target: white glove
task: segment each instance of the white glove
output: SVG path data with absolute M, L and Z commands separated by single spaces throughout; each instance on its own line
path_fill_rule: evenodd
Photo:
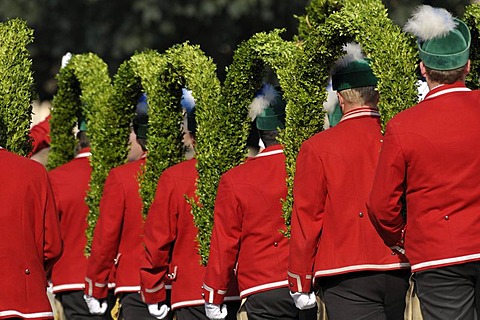
M 210 320 L 223 320 L 227 317 L 228 313 L 226 305 L 221 306 L 217 304 L 207 303 L 206 301 L 205 305 L 205 309 L 206 315 Z
M 108 306 L 106 301 L 101 302 L 92 296 L 87 295 L 83 295 L 84 299 L 88 307 L 90 313 L 94 315 L 101 315 L 105 314 L 106 311 Z
M 313 292 L 309 293 L 295 292 L 290 292 L 290 294 L 294 301 L 295 305 L 299 310 L 303 310 L 310 309 L 316 306 L 316 297 L 314 293 Z
M 61 64 L 61 68 L 63 68 L 67 65 L 70 60 L 72 56 L 73 55 L 69 52 L 67 52 L 62 58 Z
M 164 319 L 167 315 L 170 309 L 166 304 L 163 304 L 157 303 L 155 304 L 148 304 L 148 310 L 150 314 L 154 317 L 158 319 Z

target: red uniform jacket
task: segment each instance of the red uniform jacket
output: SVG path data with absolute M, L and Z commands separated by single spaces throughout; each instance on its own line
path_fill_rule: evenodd
M 84 290 L 84 280 L 87 263 L 87 259 L 84 254 L 86 242 L 85 231 L 87 227 L 87 223 L 86 218 L 89 210 L 85 200 L 86 194 L 89 187 L 89 183 L 92 169 L 90 165 L 89 158 L 91 154 L 89 148 L 85 148 L 71 161 L 50 171 L 49 175 L 51 182 L 60 219 L 64 250 L 62 257 L 56 263 L 52 271 L 51 280 L 53 284 L 53 292 L 55 293 L 63 291 Z
M 405 252 L 412 265 L 412 271 L 416 271 L 467 262 L 480 259 L 480 131 L 480 91 L 469 91 L 462 82 L 451 85 L 445 85 L 432 89 L 421 103 L 398 114 L 388 123 L 372 191 L 369 202 L 370 216 L 383 239 L 388 246 L 393 246 L 402 240 L 402 231 L 405 232 Z M 405 190 L 407 209 L 407 223 L 400 214 L 401 203 L 400 197 Z
M 279 230 L 285 230 L 285 221 L 283 216 L 281 199 L 285 199 L 287 193 L 285 159 L 281 145 L 268 147 L 255 157 L 241 165 L 230 170 L 221 177 L 214 212 L 214 226 L 207 269 L 204 282 L 205 301 L 217 304 L 222 303 L 236 263 L 236 269 L 241 298 L 260 292 L 282 287 L 289 287 L 286 276 L 289 250 L 289 241 Z
M 143 253 L 142 238 L 143 217 L 141 213 L 142 207 L 142 201 L 140 196 L 138 179 L 141 168 L 145 163 L 145 157 L 141 159 L 122 165 L 111 170 L 106 181 L 100 203 L 100 214 L 95 229 L 91 253 L 88 264 L 85 280 L 85 293 L 98 299 L 107 297 L 109 275 L 114 265 L 116 266 L 115 275 L 115 294 L 123 292 L 138 292 L 140 288 L 139 270 L 140 266 L 140 258 Z
M 342 117 L 341 122 L 332 128 L 317 134 L 302 144 L 297 160 L 294 187 L 294 205 L 291 223 L 291 239 L 289 265 L 289 282 L 292 291 L 310 292 L 313 277 L 329 276 L 358 271 L 371 270 L 384 271 L 410 267 L 405 257 L 396 255 L 384 244 L 368 217 L 366 204 L 371 187 L 380 150 L 382 137 L 379 114 L 376 110 L 365 108 L 350 110 Z
M 144 236 L 145 252 L 140 272 L 142 284 L 142 295 L 145 302 L 150 304 L 164 301 L 166 297 L 165 284 L 169 270 L 168 278 L 172 279 L 171 300 L 172 309 L 191 306 L 203 305 L 204 301 L 202 297 L 202 284 L 206 269 L 200 265 L 200 258 L 196 240 L 197 230 L 194 224 L 190 205 L 186 202 L 186 197 L 190 198 L 194 197 L 196 180 L 198 176 L 195 166 L 197 160 L 191 159 L 171 167 L 164 171 L 159 180 L 155 198 L 149 211 L 144 230 Z
M 40 164 L 28 159 L 16 155 L 0 148 L 0 167 L 2 171 L 0 175 L 0 201 L 1 205 L 0 214 L 0 284 L 0 319 L 16 317 L 31 319 L 53 319 L 53 314 L 46 293 L 47 281 L 46 273 L 50 271 L 54 263 L 62 253 L 62 243 L 59 223 L 52 190 L 45 168 Z

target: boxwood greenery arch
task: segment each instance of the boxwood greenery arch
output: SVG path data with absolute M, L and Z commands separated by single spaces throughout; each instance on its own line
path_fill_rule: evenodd
M 353 0 L 346 0 L 341 3 L 333 0 L 334 5 L 341 5 L 341 9 L 332 13 L 308 33 L 305 40 L 305 51 L 308 57 L 308 61 L 315 62 L 311 66 L 319 80 L 318 84 L 323 88 L 326 88 L 329 71 L 335 61 L 341 54 L 342 45 L 352 40 L 361 44 L 364 51 L 371 60 L 372 70 L 379 80 L 377 87 L 381 97 L 379 105 L 383 126 L 397 113 L 415 104 L 417 100 L 416 72 L 418 56 L 415 40 L 412 36 L 406 34 L 388 18 L 387 11 L 380 0 L 366 0 L 361 2 Z M 331 2 L 327 1 L 315 1 L 316 5 Z
M 79 113 L 86 119 L 92 154 L 90 160 L 92 171 L 86 202 L 89 208 L 89 214 L 87 220 L 88 224 L 86 232 L 87 242 L 86 252 L 88 256 L 94 227 L 98 214 L 98 206 L 103 189 L 103 185 L 110 169 L 117 164 L 123 153 L 115 147 L 121 146 L 123 137 L 116 134 L 118 119 L 113 102 L 114 90 L 108 72 L 108 68 L 102 59 L 92 53 L 73 55 L 65 67 L 61 69 L 57 77 L 58 89 L 53 99 L 51 116 L 51 148 L 47 165 L 50 170 L 73 159 L 76 140 L 72 133 L 77 121 L 77 117 Z M 104 146 L 109 145 L 108 151 Z
M 285 41 L 280 36 L 282 30 L 275 30 L 269 33 L 258 33 L 248 40 L 241 43 L 235 51 L 232 64 L 228 68 L 226 79 L 222 87 L 222 93 L 220 103 L 214 108 L 198 110 L 197 117 L 200 121 L 197 162 L 199 177 L 197 194 L 200 199 L 201 206 L 192 205 L 195 223 L 199 231 L 197 237 L 201 265 L 206 265 L 208 258 L 210 241 L 213 224 L 213 210 L 218 185 L 221 175 L 229 169 L 240 163 L 245 158 L 246 142 L 251 123 L 248 117 L 248 108 L 256 91 L 262 87 L 265 75 L 265 67 L 270 67 L 276 74 L 287 102 L 287 113 L 286 117 L 287 127 L 281 134 L 281 142 L 285 144 L 285 152 L 290 162 L 294 164 L 299 137 L 305 135 L 309 136 L 320 129 L 323 125 L 323 116 L 315 117 L 303 116 L 307 114 L 322 114 L 321 99 L 309 95 L 303 86 L 308 84 L 300 76 L 298 67 L 302 58 L 301 48 L 294 43 Z M 208 121 L 208 128 L 201 125 L 202 121 Z
M 0 145 L 10 151 L 27 157 L 31 149 L 31 142 L 28 134 L 30 127 L 32 107 L 31 104 L 34 91 L 34 82 L 31 68 L 33 64 L 26 46 L 33 41 L 33 30 L 28 27 L 26 22 L 20 19 L 13 19 L 0 23 Z
M 182 93 L 181 89 L 185 87 L 192 91 L 196 101 L 196 109 L 198 129 L 197 134 L 197 143 L 202 140 L 202 128 L 205 123 L 201 115 L 201 111 L 217 105 L 220 92 L 220 83 L 216 75 L 216 67 L 211 58 L 206 56 L 199 46 L 186 42 L 171 47 L 161 54 L 162 64 L 158 66 L 157 82 L 151 89 L 155 91 L 156 107 L 149 110 L 149 118 L 148 145 L 149 152 L 146 161 L 146 166 L 141 182 L 141 193 L 144 205 L 143 212 L 145 217 L 154 198 L 158 180 L 162 172 L 170 166 L 180 162 L 184 157 L 182 121 L 183 123 L 183 113 L 180 102 Z M 151 98 L 147 90 L 148 101 L 150 109 Z M 147 64 L 144 68 L 151 68 Z

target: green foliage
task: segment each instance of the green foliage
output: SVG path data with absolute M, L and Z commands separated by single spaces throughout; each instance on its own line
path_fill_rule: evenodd
M 197 118 L 200 124 L 198 129 L 197 156 L 197 168 L 199 172 L 199 178 L 197 192 L 201 205 L 192 207 L 196 225 L 199 231 L 197 238 L 201 262 L 204 266 L 208 259 L 211 234 L 213 225 L 213 218 L 214 204 L 219 181 L 222 173 L 244 161 L 246 150 L 246 142 L 251 124 L 248 114 L 248 108 L 256 92 L 262 85 L 268 75 L 266 71 L 269 68 L 276 74 L 280 85 L 284 91 L 284 95 L 287 102 L 287 122 L 291 120 L 290 114 L 294 113 L 296 108 L 300 108 L 299 104 L 309 99 L 299 93 L 295 67 L 299 62 L 301 51 L 294 43 L 284 41 L 280 36 L 280 29 L 269 33 L 259 33 L 243 43 L 236 49 L 233 62 L 229 67 L 219 103 L 215 104 L 215 108 L 197 110 Z M 208 127 L 201 125 L 208 122 Z
M 115 80 L 117 96 L 121 101 L 129 101 L 134 108 L 142 91 L 146 93 L 149 107 L 148 114 L 149 114 L 147 140 L 148 157 L 146 159 L 146 165 L 140 177 L 140 191 L 143 202 L 143 214 L 145 219 L 147 213 L 154 198 L 158 180 L 163 170 L 181 161 L 183 156 L 182 149 L 182 134 L 180 128 L 180 124 L 182 120 L 182 113 L 179 102 L 181 90 L 178 84 L 178 78 L 173 75 L 169 74 L 170 69 L 166 57 L 154 51 L 148 51 L 134 55 L 120 67 Z
M 470 50 L 471 70 L 467 77 L 466 82 L 468 87 L 474 89 L 478 89 L 480 86 L 480 77 L 479 73 L 480 69 L 480 46 L 479 37 L 480 15 L 480 3 L 476 2 L 466 7 L 465 13 L 463 19 L 466 23 L 470 29 L 471 33 L 472 39 Z
M 92 155 L 90 160 L 93 169 L 90 182 L 90 188 L 87 194 L 86 202 L 89 208 L 89 214 L 87 219 L 88 225 L 86 232 L 87 239 L 86 254 L 89 255 L 93 232 L 99 213 L 99 204 L 103 189 L 103 185 L 110 169 L 122 162 L 125 157 L 125 136 L 118 125 L 121 115 L 116 112 L 113 102 L 114 91 L 108 72 L 107 66 L 99 57 L 92 53 L 73 56 L 67 65 L 61 69 L 57 77 L 58 83 L 58 91 L 53 100 L 53 105 L 51 123 L 51 149 L 48 162 L 48 168 L 51 169 L 70 161 L 74 155 L 75 138 L 72 132 L 77 121 L 77 117 L 80 113 L 85 117 L 88 129 L 88 135 L 91 141 L 91 149 Z
M 25 156 L 31 151 L 31 145 L 29 135 L 32 108 L 31 106 L 34 80 L 31 69 L 32 63 L 27 47 L 33 40 L 33 30 L 28 27 L 25 21 L 18 19 L 12 19 L 0 24 L 0 145 L 13 152 Z
M 330 71 L 334 63 L 342 54 L 341 48 L 346 42 L 355 41 L 361 44 L 363 49 L 372 61 L 372 68 L 375 74 L 379 78 L 378 89 L 381 95 L 381 100 L 379 106 L 384 125 L 398 112 L 414 104 L 417 98 L 415 69 L 416 65 L 416 47 L 412 38 L 407 37 L 387 16 L 386 10 L 380 1 L 372 0 L 367 0 L 360 2 L 352 0 L 338 1 L 324 1 L 313 1 L 307 12 L 311 19 L 303 17 L 299 33 L 303 36 L 304 65 L 296 66 L 302 79 L 296 81 L 296 86 L 300 86 L 298 95 L 303 93 L 304 100 L 297 102 L 299 106 L 311 105 L 308 107 L 299 107 L 286 119 L 296 124 L 289 124 L 282 139 L 291 139 L 283 142 L 286 147 L 288 181 L 287 179 L 288 193 L 287 198 L 283 205 L 284 216 L 287 229 L 285 235 L 290 237 L 290 221 L 293 202 L 293 183 L 295 171 L 295 160 L 302 142 L 320 130 L 323 123 L 324 113 L 321 109 L 322 103 L 325 99 Z
M 380 0 L 367 0 L 360 2 L 353 0 L 346 0 L 340 10 L 331 14 L 320 26 L 309 34 L 305 44 L 307 59 L 313 70 L 312 75 L 319 78 L 317 93 L 327 86 L 328 73 L 335 60 L 341 55 L 341 45 L 353 40 L 360 43 L 367 56 L 372 60 L 371 65 L 374 73 L 379 79 L 378 87 L 381 97 L 379 106 L 382 119 L 384 125 L 397 113 L 415 104 L 417 100 L 416 77 L 416 68 L 418 59 L 416 45 L 413 37 L 407 35 L 388 18 L 386 9 Z
M 299 22 L 298 31 L 298 35 L 300 39 L 304 39 L 306 37 L 315 29 L 320 25 L 324 23 L 328 16 L 336 11 L 340 10 L 342 6 L 343 0 L 312 0 L 306 8 L 306 15 L 298 17 Z

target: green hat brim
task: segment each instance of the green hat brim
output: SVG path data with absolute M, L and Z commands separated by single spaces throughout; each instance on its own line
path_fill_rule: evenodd
M 369 65 L 369 59 L 353 61 L 349 65 L 338 70 L 332 75 L 332 86 L 333 90 L 340 91 L 360 87 L 373 86 L 377 86 L 378 80 L 374 74 Z
M 271 131 L 285 128 L 285 114 L 278 114 L 274 115 L 258 117 L 256 119 L 256 126 L 258 130 L 267 131 Z

